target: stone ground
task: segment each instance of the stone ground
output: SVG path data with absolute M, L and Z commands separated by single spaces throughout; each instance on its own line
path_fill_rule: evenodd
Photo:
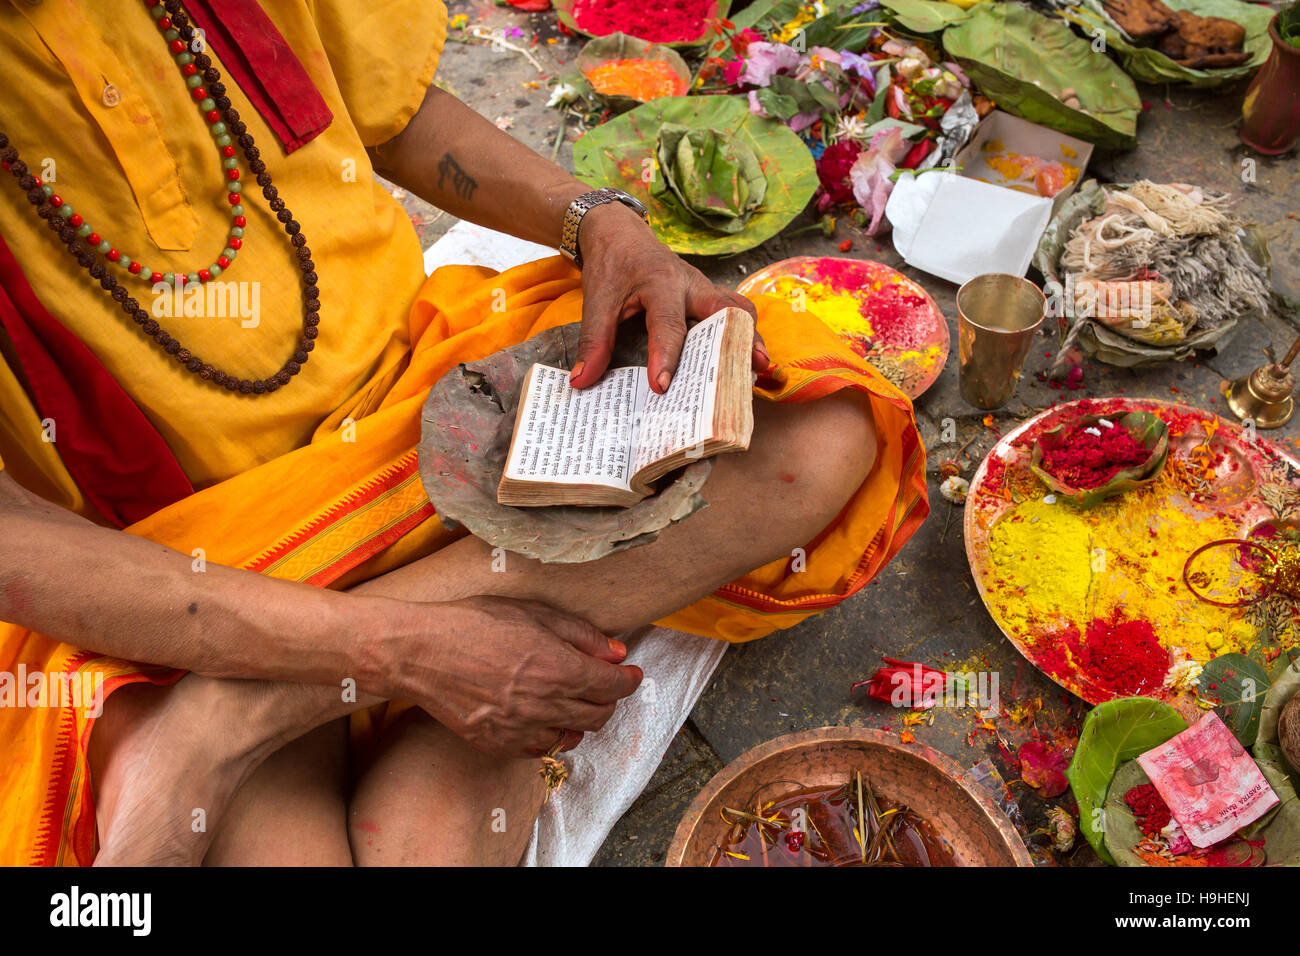
M 964 457 L 975 466 L 1003 432 L 1058 400 L 1115 394 L 1177 400 L 1211 411 L 1224 410 L 1223 385 L 1262 362 L 1266 345 L 1282 354 L 1297 334 L 1296 325 L 1279 320 L 1249 323 L 1222 352 L 1200 361 L 1139 372 L 1088 364 L 1082 390 L 1063 393 L 1035 380 L 1056 344 L 1046 328 L 1011 404 L 993 415 L 994 429 L 981 423 L 985 413 L 964 403 L 958 393 L 955 354 L 936 383 L 915 404 L 928 452 L 932 516 L 873 584 L 842 605 L 791 629 L 729 651 L 683 730 L 676 736 L 648 788 L 615 829 L 595 860 L 598 865 L 660 865 L 684 809 L 715 772 L 749 748 L 781 734 L 832 724 L 903 730 L 898 712 L 882 703 L 849 699 L 849 683 L 872 674 L 882 654 L 947 667 L 1000 672 L 1002 701 L 1041 699 L 1037 728 L 1077 726 L 1085 707 L 1026 663 L 1000 633 L 978 599 L 965 557 L 960 514 L 938 495 L 938 465 L 972 438 Z M 1095 154 L 1088 172 L 1106 181 L 1185 181 L 1235 194 L 1240 216 L 1259 225 L 1271 249 L 1276 286 L 1285 295 L 1300 300 L 1300 169 L 1293 154 L 1277 159 L 1252 157 L 1239 142 L 1236 132 L 1244 86 L 1205 92 L 1174 88 L 1141 88 L 1148 107 L 1139 120 L 1140 147 L 1124 154 Z M 522 141 L 570 168 L 577 130 L 570 124 L 556 150 L 560 114 L 546 107 L 549 81 L 563 74 L 581 44 L 556 32 L 554 15 L 522 13 L 481 0 L 449 0 L 451 14 L 466 13 L 470 26 L 522 32 L 506 41 L 527 50 L 534 59 L 453 30 L 436 81 Z M 791 239 L 779 236 L 742 255 L 695 263 L 720 284 L 733 287 L 749 272 L 794 255 L 836 255 L 840 240 L 854 238 L 854 255 L 887 263 L 920 281 L 943 309 L 956 343 L 955 285 L 903 266 L 891 244 L 842 225 L 832 240 L 813 230 Z M 999 719 L 995 732 L 980 731 L 970 711 L 942 711 L 933 724 L 907 728 L 919 742 L 935 747 L 966 767 L 989 757 L 1008 781 L 1030 830 L 1039 825 L 1049 803 L 1015 781 L 1015 769 L 1000 758 L 998 737 L 1015 748 L 1027 729 Z M 426 247 L 455 223 L 453 218 L 410 196 L 402 197 Z M 1039 851 L 1041 862 L 1095 866 L 1095 856 L 1083 845 L 1060 860 Z M 1299 420 L 1268 436 L 1293 453 L 1300 444 Z M 939 443 L 944 418 L 958 422 L 956 441 Z M 787 233 L 813 222 L 805 215 Z

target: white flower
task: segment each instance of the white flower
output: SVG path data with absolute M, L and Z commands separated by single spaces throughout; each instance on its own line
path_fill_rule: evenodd
M 842 115 L 837 120 L 833 135 L 833 142 L 853 140 L 862 143 L 865 139 L 868 126 L 864 119 L 854 115 Z
M 947 500 L 955 504 L 961 504 L 965 502 L 969 488 L 969 483 L 966 479 L 959 476 L 952 476 L 944 480 L 940 487 L 940 493 Z
M 567 105 L 575 101 L 578 96 L 578 90 L 574 85 L 566 83 L 558 83 L 547 102 L 547 107 L 553 108 L 558 106 Z
M 1203 666 L 1195 660 L 1184 658 L 1173 664 L 1167 673 L 1163 683 L 1170 688 L 1192 690 L 1197 687 Z

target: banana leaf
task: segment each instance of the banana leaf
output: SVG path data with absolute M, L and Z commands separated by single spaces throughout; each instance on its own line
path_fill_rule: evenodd
M 733 234 L 743 231 L 753 212 L 761 205 L 767 182 L 757 156 L 747 143 L 722 131 L 688 127 L 677 123 L 661 126 L 656 148 L 657 174 L 651 186 L 651 194 L 684 218 L 691 217 L 719 232 Z
M 1045 454 L 1063 445 L 1066 434 L 1079 426 L 1097 425 L 1105 415 L 1084 415 L 1065 425 L 1059 425 L 1039 436 L 1029 461 L 1029 468 L 1043 484 L 1077 508 L 1091 508 L 1107 499 L 1155 481 L 1165 469 L 1165 460 L 1169 455 L 1169 428 L 1160 417 L 1149 412 L 1130 412 L 1111 423 L 1115 427 L 1124 429 L 1151 452 L 1146 461 L 1120 470 L 1107 482 L 1094 488 L 1076 488 L 1044 470 L 1042 466 Z
M 969 15 L 968 11 L 956 5 L 938 0 L 881 0 L 881 5 L 890 11 L 895 21 L 910 31 L 920 34 L 927 34 L 940 32 L 953 23 L 966 19 Z
M 714 36 L 706 31 L 708 20 L 726 18 L 730 8 L 731 0 L 713 0 L 714 4 L 712 11 L 706 14 L 701 24 L 701 33 L 699 37 L 670 41 L 656 41 L 672 47 L 686 47 L 700 45 Z M 570 30 L 585 36 L 592 37 L 597 35 L 578 26 L 574 16 L 574 9 L 581 0 L 553 0 L 552 4 L 561 23 Z
M 946 52 L 961 65 L 975 85 L 998 104 L 999 108 L 1025 119 L 1110 149 L 1130 149 L 1137 145 L 1136 127 L 1142 104 L 1133 81 L 1112 61 L 1093 52 L 1090 42 L 1074 34 L 1068 25 L 1013 2 L 984 2 L 969 9 L 967 18 L 953 23 L 942 34 Z M 1081 104 L 1080 110 L 1064 106 L 1060 93 L 1073 88 Z
M 1104 363 L 1119 367 L 1139 368 L 1191 358 L 1196 352 L 1222 348 L 1230 342 L 1241 321 L 1236 315 L 1215 327 L 1196 331 L 1175 345 L 1159 346 L 1139 342 L 1089 317 L 1076 316 L 1071 308 L 1057 314 L 1064 315 L 1067 323 L 1083 322 L 1084 326 L 1077 339 L 1078 346 L 1087 354 Z M 1104 187 L 1094 179 L 1083 183 L 1058 209 L 1046 227 L 1034 255 L 1034 264 L 1041 274 L 1059 290 L 1063 288 L 1063 278 L 1059 264 L 1068 241 L 1081 223 L 1100 214 L 1106 202 L 1105 189 L 1126 189 L 1128 184 L 1108 184 Z M 1253 228 L 1247 228 L 1243 243 L 1249 255 L 1262 265 L 1268 265 L 1269 256 L 1262 237 Z M 1068 324 L 1062 331 L 1062 338 L 1068 329 Z
M 659 60 L 666 62 L 680 81 L 681 91 L 689 90 L 692 76 L 690 68 L 675 50 L 663 44 L 656 44 L 620 33 L 614 33 L 587 41 L 573 62 L 579 73 L 571 79 L 583 94 L 599 100 L 615 112 L 622 112 L 636 107 L 642 102 L 634 97 L 620 94 L 605 94 L 595 90 L 587 76 L 589 71 L 607 62 L 628 59 Z
M 1117 862 L 1105 844 L 1105 801 L 1113 778 L 1120 765 L 1165 742 L 1187 728 L 1187 723 L 1177 711 L 1167 704 L 1150 698 L 1130 697 L 1105 702 L 1096 706 L 1085 718 L 1075 752 L 1066 774 L 1079 807 L 1079 829 L 1102 860 L 1113 865 Z
M 1253 74 L 1266 60 L 1271 50 L 1268 28 L 1274 12 L 1271 8 L 1237 0 L 1164 0 L 1167 6 L 1175 10 L 1186 10 L 1201 16 L 1222 18 L 1238 22 L 1246 31 L 1244 50 L 1252 55 L 1247 62 L 1238 66 L 1213 69 L 1195 69 L 1184 66 L 1152 47 L 1140 46 L 1108 15 L 1098 0 L 1083 0 L 1079 4 L 1062 10 L 1059 15 L 1093 35 L 1097 30 L 1104 34 L 1107 50 L 1115 53 L 1123 70 L 1136 80 L 1154 84 L 1179 83 L 1198 88 L 1210 88 L 1224 85 Z
M 1206 663 L 1198 679 L 1198 696 L 1202 701 L 1215 704 L 1214 709 L 1242 746 L 1249 749 L 1256 743 L 1265 696 L 1269 683 L 1268 675 L 1259 663 L 1240 653 L 1231 653 L 1218 656 Z
M 661 241 L 678 253 L 720 255 L 747 250 L 771 238 L 798 216 L 810 200 L 818 184 L 814 162 L 806 145 L 785 124 L 750 114 L 746 98 L 736 96 L 692 96 L 656 99 L 589 131 L 574 146 L 574 164 L 576 177 L 594 186 L 609 186 L 625 190 L 648 205 L 651 224 Z M 766 183 L 762 204 L 752 214 L 742 231 L 730 234 L 719 233 L 692 217 L 684 218 L 650 190 L 658 175 L 655 152 L 660 130 L 666 123 L 723 132 L 746 144 L 758 158 Z

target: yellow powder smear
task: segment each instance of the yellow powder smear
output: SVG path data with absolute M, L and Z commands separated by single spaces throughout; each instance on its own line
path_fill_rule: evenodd
M 874 332 L 869 321 L 861 312 L 861 301 L 852 294 L 835 292 L 829 285 L 822 283 L 809 283 L 790 276 L 782 276 L 775 281 L 771 293 L 798 304 L 801 294 L 807 309 L 828 326 L 838 333 L 848 333 L 873 338 Z
M 1014 633 L 1023 635 L 1035 624 L 1037 629 L 1051 629 L 1079 619 L 1087 610 L 1092 575 L 1090 528 L 1074 509 L 1036 499 L 1023 502 L 1007 513 L 995 524 L 989 538 L 990 554 L 1000 585 L 992 595 L 997 617 Z
M 990 595 L 995 617 L 1013 633 L 1026 637 L 1053 632 L 1066 622 L 1081 626 L 1122 608 L 1125 617 L 1149 620 L 1163 646 L 1182 649 L 1188 657 L 1202 662 L 1228 652 L 1246 652 L 1259 638 L 1244 609 L 1216 607 L 1196 599 L 1182 583 L 1182 568 L 1190 552 L 1213 539 L 1238 537 L 1235 521 L 1209 513 L 1188 513 L 1167 502 L 1172 487 L 1165 473 L 1154 486 L 1114 498 L 1085 511 L 1061 501 L 1048 505 L 1040 497 L 1022 502 L 997 521 L 988 540 L 995 575 Z

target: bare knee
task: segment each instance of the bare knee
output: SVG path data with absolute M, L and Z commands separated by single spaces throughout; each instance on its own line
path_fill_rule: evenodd
M 756 410 L 756 425 L 750 451 L 736 460 L 735 465 L 744 472 L 745 500 L 751 504 L 745 510 L 755 525 L 792 546 L 806 543 L 834 521 L 871 472 L 877 458 L 877 440 L 869 396 L 845 388 L 834 395 L 808 403 L 792 404 L 761 403 Z

